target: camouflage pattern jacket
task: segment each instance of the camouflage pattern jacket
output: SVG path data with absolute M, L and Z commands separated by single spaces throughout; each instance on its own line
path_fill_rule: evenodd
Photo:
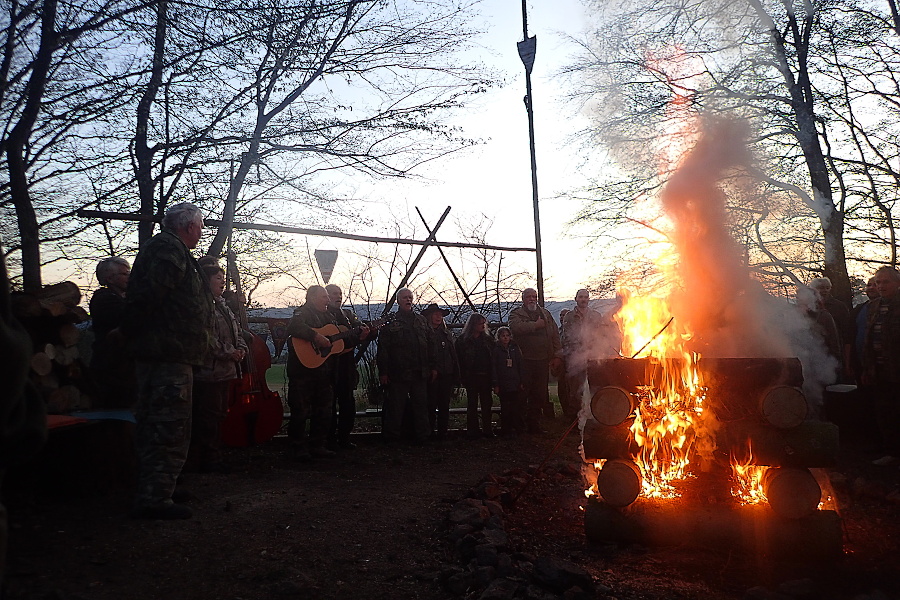
M 900 292 L 896 297 L 890 300 L 883 297 L 870 301 L 867 313 L 866 341 L 863 358 L 865 371 L 868 377 L 878 383 L 900 383 Z
M 386 375 L 390 378 L 405 381 L 420 379 L 429 380 L 434 366 L 434 360 L 430 326 L 424 317 L 413 312 L 398 311 L 390 322 L 380 330 L 376 359 L 379 375 Z
M 217 298 L 215 302 L 215 309 L 214 332 L 211 351 L 202 367 L 195 372 L 195 381 L 218 382 L 227 381 L 241 377 L 239 362 L 234 360 L 231 355 L 236 348 L 248 353 L 248 346 L 242 335 L 236 318 L 223 299 Z
M 527 310 L 523 305 L 510 312 L 509 323 L 512 335 L 526 360 L 551 360 L 560 353 L 561 347 L 558 328 L 552 316 L 546 309 L 539 307 L 533 312 Z M 541 317 L 544 321 L 544 325 L 540 326 L 536 323 Z
M 206 280 L 189 250 L 173 231 L 164 229 L 146 243 L 136 258 L 130 276 L 126 296 L 126 305 L 120 329 L 127 339 L 128 349 L 137 360 L 202 365 L 211 349 L 214 312 L 214 300 Z

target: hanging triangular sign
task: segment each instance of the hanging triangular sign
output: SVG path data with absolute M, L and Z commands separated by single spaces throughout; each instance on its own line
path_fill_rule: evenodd
M 338 250 L 328 249 L 315 249 L 314 255 L 324 282 L 324 283 L 328 283 L 333 272 L 336 262 L 338 254 Z

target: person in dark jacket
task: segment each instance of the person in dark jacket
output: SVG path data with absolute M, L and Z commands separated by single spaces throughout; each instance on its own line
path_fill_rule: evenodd
M 512 340 L 510 329 L 506 327 L 501 327 L 496 331 L 497 343 L 492 352 L 492 379 L 493 391 L 499 396 L 501 409 L 500 422 L 502 435 L 516 435 L 526 432 L 524 397 L 524 362 L 521 352 L 518 347 Z
M 305 365 L 300 361 L 292 343 L 288 343 L 288 357 L 286 369 L 288 377 L 288 402 L 291 412 L 288 428 L 288 436 L 292 443 L 292 451 L 296 460 L 306 461 L 313 457 L 317 458 L 334 456 L 335 452 L 326 448 L 327 433 L 331 420 L 331 409 L 333 401 L 332 374 L 335 356 L 328 356 L 323 363 L 317 366 Z M 327 354 L 333 343 L 318 330 L 330 325 L 337 327 L 334 316 L 328 309 L 329 298 L 324 286 L 314 285 L 307 288 L 305 304 L 296 310 L 287 326 L 287 335 L 300 339 Z M 310 429 L 307 434 L 307 421 Z
M 124 350 L 122 337 L 119 328 L 126 306 L 125 296 L 131 269 L 128 261 L 120 257 L 108 257 L 98 262 L 96 269 L 97 280 L 101 287 L 95 291 L 90 300 L 89 308 L 94 336 L 90 366 L 91 374 L 98 387 L 97 408 L 133 407 L 135 399 L 134 363 Z
M 429 321 L 431 329 L 431 338 L 437 375 L 428 384 L 428 414 L 432 435 L 439 440 L 445 439 L 448 430 L 450 405 L 454 384 L 459 380 L 459 367 L 456 353 L 454 336 L 446 325 L 444 318 L 451 312 L 433 303 L 420 313 Z
M 891 267 L 881 267 L 875 273 L 875 281 L 880 297 L 872 301 L 868 310 L 863 362 L 863 383 L 874 387 L 877 425 L 881 435 L 882 450 L 886 454 L 872 463 L 879 466 L 894 465 L 900 458 L 900 374 L 900 271 Z
M 549 371 L 562 372 L 560 355 L 561 347 L 558 328 L 550 312 L 537 304 L 538 296 L 536 289 L 528 288 L 522 291 L 522 306 L 510 311 L 509 324 L 513 337 L 516 341 L 524 357 L 525 365 L 526 420 L 530 434 L 544 432 L 540 424 L 540 417 L 551 418 L 555 415 L 549 395 Z
M 210 348 L 214 301 L 205 278 L 190 251 L 197 246 L 203 229 L 202 215 L 198 207 L 189 203 L 180 203 L 169 208 L 164 216 L 162 231 L 148 241 L 137 255 L 128 283 L 125 309 L 120 328 L 136 364 L 137 393 L 135 443 L 138 457 L 138 485 L 132 517 L 152 519 L 183 519 L 192 517 L 189 507 L 173 503 L 172 495 L 186 459 L 189 443 L 194 369 L 204 364 Z
M 37 388 L 30 379 L 30 364 L 33 354 L 32 342 L 29 334 L 14 315 L 12 297 L 5 262 L 3 248 L 0 246 L 0 346 L 3 350 L 3 359 L 0 363 L 0 379 L 3 383 L 0 393 L 0 488 L 7 468 L 24 464 L 37 455 L 46 440 L 47 434 L 45 404 Z M 0 501 L 0 589 L 6 589 L 3 580 L 9 532 L 7 525 L 7 510 Z
M 427 382 L 437 376 L 430 336 L 430 328 L 425 318 L 413 311 L 413 292 L 403 287 L 397 293 L 398 310 L 390 321 L 380 329 L 376 360 L 381 384 L 387 387 L 387 395 L 383 407 L 383 435 L 386 442 L 391 443 L 398 441 L 403 433 L 404 413 L 409 410 L 412 426 L 413 444 L 421 445 L 428 440 L 430 429 L 427 411 Z
M 222 462 L 221 446 L 222 424 L 227 415 L 229 392 L 232 381 L 240 377 L 239 363 L 246 355 L 248 347 L 242 335 L 236 318 L 222 297 L 225 287 L 225 272 L 218 266 L 212 265 L 201 268 L 208 279 L 210 289 L 215 299 L 215 313 L 212 348 L 205 362 L 195 373 L 194 379 L 191 442 L 186 469 L 207 473 L 211 472 L 228 473 L 231 467 Z
M 473 313 L 468 319 L 456 344 L 457 355 L 459 360 L 461 380 L 467 394 L 467 435 L 472 438 L 479 437 L 478 406 L 481 406 L 481 434 L 486 437 L 494 437 L 492 422 L 492 411 L 493 399 L 491 391 L 491 369 L 494 341 L 487 331 L 487 319 L 479 313 Z
M 355 423 L 356 405 L 354 393 L 359 381 L 353 349 L 361 342 L 370 338 L 370 328 L 360 320 L 350 308 L 342 308 L 343 298 L 342 288 L 334 284 L 330 284 L 325 287 L 329 297 L 329 311 L 340 328 L 349 334 L 344 340 L 345 352 L 335 357 L 332 381 L 334 398 L 332 406 L 332 414 L 328 437 L 329 444 L 333 447 L 344 449 L 352 449 L 356 446 L 349 439 Z

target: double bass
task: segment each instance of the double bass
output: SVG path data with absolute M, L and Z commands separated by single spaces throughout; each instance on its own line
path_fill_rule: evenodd
M 222 425 L 222 440 L 226 445 L 234 447 L 247 447 L 268 441 L 277 434 L 283 425 L 284 410 L 280 395 L 268 388 L 265 376 L 267 371 L 271 366 L 271 355 L 264 339 L 248 330 L 246 308 L 241 301 L 238 313 L 238 317 L 245 340 L 248 346 L 248 351 L 243 363 L 243 373 L 241 378 L 234 380 L 229 391 L 229 404 L 226 417 Z M 235 294 L 242 299 L 238 280 L 235 276 L 236 287 Z M 233 269 L 233 254 L 229 252 L 229 269 Z

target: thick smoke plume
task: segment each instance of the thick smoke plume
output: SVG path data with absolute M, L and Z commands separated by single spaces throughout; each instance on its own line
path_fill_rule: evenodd
M 821 402 L 821 389 L 834 380 L 836 361 L 828 355 L 824 343 L 804 310 L 768 295 L 742 260 L 742 251 L 729 232 L 723 180 L 749 166 L 750 157 L 746 143 L 746 131 L 743 122 L 717 119 L 704 122 L 698 142 L 685 157 L 662 191 L 660 202 L 674 225 L 670 235 L 680 259 L 677 268 L 679 285 L 670 298 L 673 316 L 695 333 L 690 349 L 708 357 L 773 357 L 798 356 L 803 364 L 807 398 L 814 403 Z

